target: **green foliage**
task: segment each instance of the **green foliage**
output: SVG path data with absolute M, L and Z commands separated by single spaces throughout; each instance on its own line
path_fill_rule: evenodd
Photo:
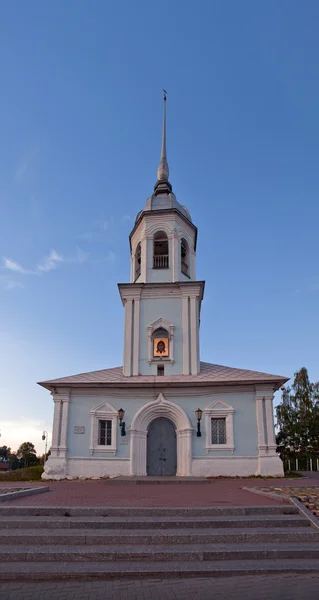
M 308 373 L 306 368 L 301 368 L 295 375 L 293 385 L 283 390 L 281 404 L 276 408 L 278 432 L 276 437 L 277 449 L 282 458 L 296 451 L 310 455 L 316 456 L 319 451 L 319 382 L 313 384 L 309 380 Z
M 36 455 L 35 445 L 30 442 L 23 442 L 18 449 L 17 454 L 18 459 L 21 459 L 24 467 L 28 467 L 39 463 L 39 460 Z
M 6 446 L 2 446 L 4 447 L 0 447 L 0 460 L 7 460 L 8 458 L 8 456 L 11 452 L 11 448 L 10 448 Z
M 43 467 L 39 465 L 30 467 L 27 468 L 23 468 L 11 471 L 0 473 L 0 481 L 40 481 L 43 470 Z

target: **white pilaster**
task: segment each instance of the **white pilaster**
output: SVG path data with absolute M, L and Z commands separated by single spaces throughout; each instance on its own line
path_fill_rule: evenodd
M 179 280 L 179 274 L 180 270 L 179 261 L 179 251 L 178 253 L 179 247 L 179 241 L 178 239 L 176 230 L 175 229 L 172 238 L 172 281 L 174 282 Z
M 69 396 L 61 397 L 62 403 L 62 411 L 61 428 L 60 445 L 59 450 L 60 450 L 59 454 L 62 458 L 66 456 L 67 446 L 67 434 L 68 422 L 69 406 L 70 400 Z
M 58 449 L 60 442 L 60 433 L 61 417 L 62 403 L 61 399 L 59 395 L 53 394 L 54 404 L 54 410 L 53 425 L 52 436 L 51 455 L 56 457 L 60 454 Z
M 258 440 L 258 469 L 256 474 L 267 476 L 283 476 L 283 464 L 279 456 L 276 452 L 276 448 L 272 407 L 273 389 L 268 386 L 261 386 L 256 386 L 256 409 Z
M 191 344 L 190 343 L 191 350 L 191 374 L 195 376 L 198 372 L 198 361 L 197 357 L 198 351 L 197 337 L 198 333 L 197 312 L 197 298 L 191 295 L 190 300 L 190 334 Z
M 195 281 L 196 279 L 196 252 L 193 250 L 191 250 L 190 253 L 190 275 L 191 279 Z
M 123 374 L 126 376 L 131 376 L 132 374 L 131 370 L 132 356 L 132 322 L 133 302 L 131 298 L 125 301 L 125 306 L 124 343 L 124 359 Z
M 267 430 L 268 444 L 269 448 L 276 448 L 276 444 L 274 424 L 273 407 L 273 395 L 267 396 L 265 396 L 265 410 L 266 416 Z
M 190 375 L 190 371 L 189 350 L 190 352 L 189 343 L 189 299 L 186 295 L 182 297 L 182 316 L 183 338 L 183 375 Z
M 139 358 L 140 336 L 140 298 L 134 300 L 134 332 L 133 355 L 133 376 L 139 376 Z
M 141 281 L 145 283 L 147 282 L 147 239 L 145 235 L 141 241 L 141 277 L 139 281 Z

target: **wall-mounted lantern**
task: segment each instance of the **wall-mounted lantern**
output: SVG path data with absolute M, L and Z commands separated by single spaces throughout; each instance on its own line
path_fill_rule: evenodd
M 121 407 L 118 412 L 119 424 L 119 425 L 121 429 L 121 436 L 126 436 L 125 426 L 125 422 L 123 421 L 125 413 L 125 412 Z
M 200 420 L 201 422 L 202 412 L 202 411 L 199 407 L 196 411 L 195 409 L 195 413 L 197 420 L 197 437 L 201 437 Z

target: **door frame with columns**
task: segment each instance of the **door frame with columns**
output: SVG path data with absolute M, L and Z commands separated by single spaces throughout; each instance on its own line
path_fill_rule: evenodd
M 192 471 L 192 433 L 193 429 L 189 418 L 183 409 L 175 403 L 168 400 L 160 393 L 156 399 L 142 406 L 136 414 L 132 422 L 130 429 L 131 440 L 130 445 L 130 475 L 135 476 L 147 476 L 146 466 L 147 452 L 147 434 L 150 423 L 155 419 L 159 417 L 166 417 L 170 419 L 176 427 L 177 447 L 177 476 L 190 476 Z

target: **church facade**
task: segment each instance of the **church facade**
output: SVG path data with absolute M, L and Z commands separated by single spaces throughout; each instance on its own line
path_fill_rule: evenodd
M 54 412 L 51 454 L 45 466 L 43 479 L 94 478 L 119 475 L 132 476 L 214 476 L 283 475 L 283 464 L 276 452 L 273 412 L 273 395 L 288 379 L 284 377 L 200 362 L 200 317 L 205 281 L 196 281 L 196 254 L 197 230 L 186 207 L 178 203 L 170 185 L 166 149 L 166 99 L 164 95 L 164 114 L 161 155 L 154 192 L 137 216 L 130 238 L 131 260 L 130 283 L 119 283 L 119 291 L 124 310 L 124 347 L 123 366 L 61 378 L 39 383 L 51 392 L 54 403 Z

